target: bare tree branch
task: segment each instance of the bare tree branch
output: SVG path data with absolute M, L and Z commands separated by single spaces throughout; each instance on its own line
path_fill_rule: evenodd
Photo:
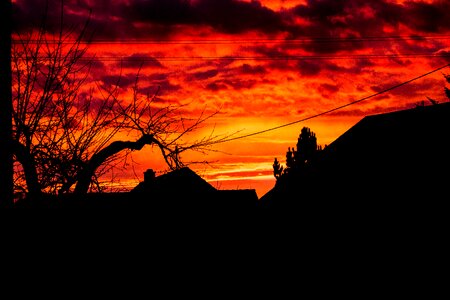
M 208 163 L 199 161 L 189 162 L 183 160 L 181 155 L 189 151 L 204 152 L 213 151 L 212 146 L 232 135 L 222 137 L 211 134 L 198 140 L 189 140 L 189 136 L 210 122 L 219 111 L 208 112 L 206 108 L 195 118 L 187 111 L 187 105 L 166 103 L 159 95 L 159 85 L 154 94 L 143 93 L 139 85 L 142 66 L 138 70 L 130 99 L 121 92 L 122 67 L 116 83 L 110 86 L 98 82 L 92 85 L 90 72 L 94 61 L 84 59 L 89 47 L 84 42 L 90 17 L 78 32 L 73 28 L 68 30 L 64 28 L 64 11 L 61 7 L 61 29 L 55 34 L 49 33 L 44 22 L 39 30 L 24 34 L 15 34 L 12 59 L 13 69 L 13 128 L 16 164 L 20 162 L 24 174 L 17 172 L 16 182 L 21 190 L 27 190 L 29 194 L 49 193 L 54 194 L 75 192 L 80 194 L 87 193 L 93 185 L 98 191 L 103 189 L 100 178 L 107 171 L 115 168 L 125 161 L 129 152 L 142 150 L 145 145 L 157 146 L 169 169 L 173 170 L 191 163 Z M 121 141 L 118 137 L 126 135 L 136 139 L 135 141 Z
M 96 170 L 101 165 L 109 158 L 126 149 L 133 150 L 140 150 L 146 145 L 150 145 L 154 142 L 153 136 L 149 135 L 144 135 L 138 140 L 134 142 L 128 141 L 116 141 L 111 144 L 92 156 L 87 165 L 83 169 L 80 173 L 78 177 L 78 182 L 75 189 L 75 193 L 81 194 L 85 194 L 88 190 L 91 183 Z

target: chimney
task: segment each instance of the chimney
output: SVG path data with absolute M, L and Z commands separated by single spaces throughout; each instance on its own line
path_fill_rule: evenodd
M 152 169 L 148 169 L 148 170 L 144 172 L 144 183 L 152 183 L 154 181 L 155 177 L 155 171 Z

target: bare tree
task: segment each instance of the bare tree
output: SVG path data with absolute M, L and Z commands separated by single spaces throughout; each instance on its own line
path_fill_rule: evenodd
M 229 136 L 222 137 L 211 135 L 199 140 L 186 142 L 186 137 L 196 130 L 218 112 L 202 113 L 195 119 L 185 118 L 182 113 L 183 105 L 165 105 L 155 101 L 157 94 L 151 95 L 139 93 L 139 72 L 136 77 L 133 99 L 129 101 L 122 99 L 118 90 L 119 82 L 112 87 L 103 87 L 99 84 L 88 92 L 84 92 L 95 58 L 88 59 L 85 55 L 88 49 L 86 41 L 87 22 L 78 31 L 76 27 L 64 31 L 63 25 L 57 35 L 50 35 L 43 24 L 40 29 L 26 34 L 16 34 L 12 57 L 13 71 L 13 125 L 16 189 L 25 191 L 31 196 L 38 196 L 43 192 L 54 194 L 75 192 L 81 194 L 100 186 L 98 180 L 99 176 L 116 167 L 125 159 L 130 152 L 140 150 L 146 145 L 158 147 L 169 168 L 176 169 L 186 164 L 180 157 L 185 151 L 212 151 L 212 145 Z M 116 140 L 121 133 L 134 137 L 133 141 Z M 63 22 L 63 9 L 61 9 L 61 25 Z
M 77 184 L 75 188 L 75 193 L 86 193 L 92 180 L 99 167 L 109 168 L 127 155 L 131 151 L 141 150 L 146 145 L 151 145 L 158 148 L 169 169 L 174 170 L 195 163 L 209 163 L 205 161 L 183 161 L 180 156 L 187 151 L 195 151 L 203 153 L 214 151 L 211 146 L 230 137 L 214 135 L 214 131 L 209 135 L 195 141 L 185 142 L 184 137 L 197 130 L 207 121 L 218 113 L 217 111 L 207 114 L 203 111 L 195 118 L 185 117 L 182 112 L 184 105 L 166 105 L 157 103 L 158 92 L 152 95 L 140 93 L 139 82 L 139 70 L 133 88 L 133 97 L 131 101 L 122 101 L 116 98 L 112 92 L 108 97 L 114 98 L 115 119 L 115 128 L 132 136 L 140 136 L 134 141 L 115 141 L 107 146 L 100 149 L 93 154 L 79 175 Z

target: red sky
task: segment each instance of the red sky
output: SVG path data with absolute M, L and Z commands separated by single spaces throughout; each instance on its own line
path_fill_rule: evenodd
M 151 92 L 161 86 L 160 99 L 169 103 L 188 104 L 189 112 L 195 117 L 203 110 L 221 110 L 196 137 L 214 132 L 220 136 L 240 131 L 236 136 L 248 134 L 306 118 L 365 97 L 449 63 L 450 45 L 450 1 L 321 0 L 246 0 L 65 0 L 65 23 L 70 24 L 81 24 L 92 9 L 90 28 L 94 30 L 93 42 L 87 55 L 97 55 L 93 79 L 105 85 L 112 85 L 121 73 L 121 85 L 124 95 L 129 91 L 140 63 L 144 63 L 141 73 L 141 86 Z M 275 156 L 284 164 L 286 149 L 295 145 L 302 126 L 309 126 L 316 134 L 319 144 L 324 145 L 330 143 L 366 115 L 413 107 L 428 96 L 439 101 L 446 101 L 443 91 L 445 81 L 440 71 L 390 92 L 335 112 L 281 129 L 215 146 L 207 158 L 197 153 L 185 159 L 208 159 L 212 164 L 191 167 L 218 188 L 255 188 L 260 197 L 273 186 L 272 164 Z M 45 6 L 45 0 L 14 0 L 16 29 L 23 32 L 40 24 Z M 121 183 L 136 185 L 147 168 L 163 171 L 164 166 L 156 150 L 146 148 L 133 156 L 137 164 L 134 171 L 129 171 Z M 49 0 L 49 29 L 59 22 L 60 1 Z

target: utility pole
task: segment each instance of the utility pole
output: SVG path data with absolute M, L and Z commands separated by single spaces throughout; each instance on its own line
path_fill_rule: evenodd
M 0 27 L 0 208 L 6 208 L 13 207 L 13 163 L 12 140 L 12 78 L 11 61 L 12 7 L 12 0 L 0 0 L 0 10 L 2 18 L 2 24 Z

